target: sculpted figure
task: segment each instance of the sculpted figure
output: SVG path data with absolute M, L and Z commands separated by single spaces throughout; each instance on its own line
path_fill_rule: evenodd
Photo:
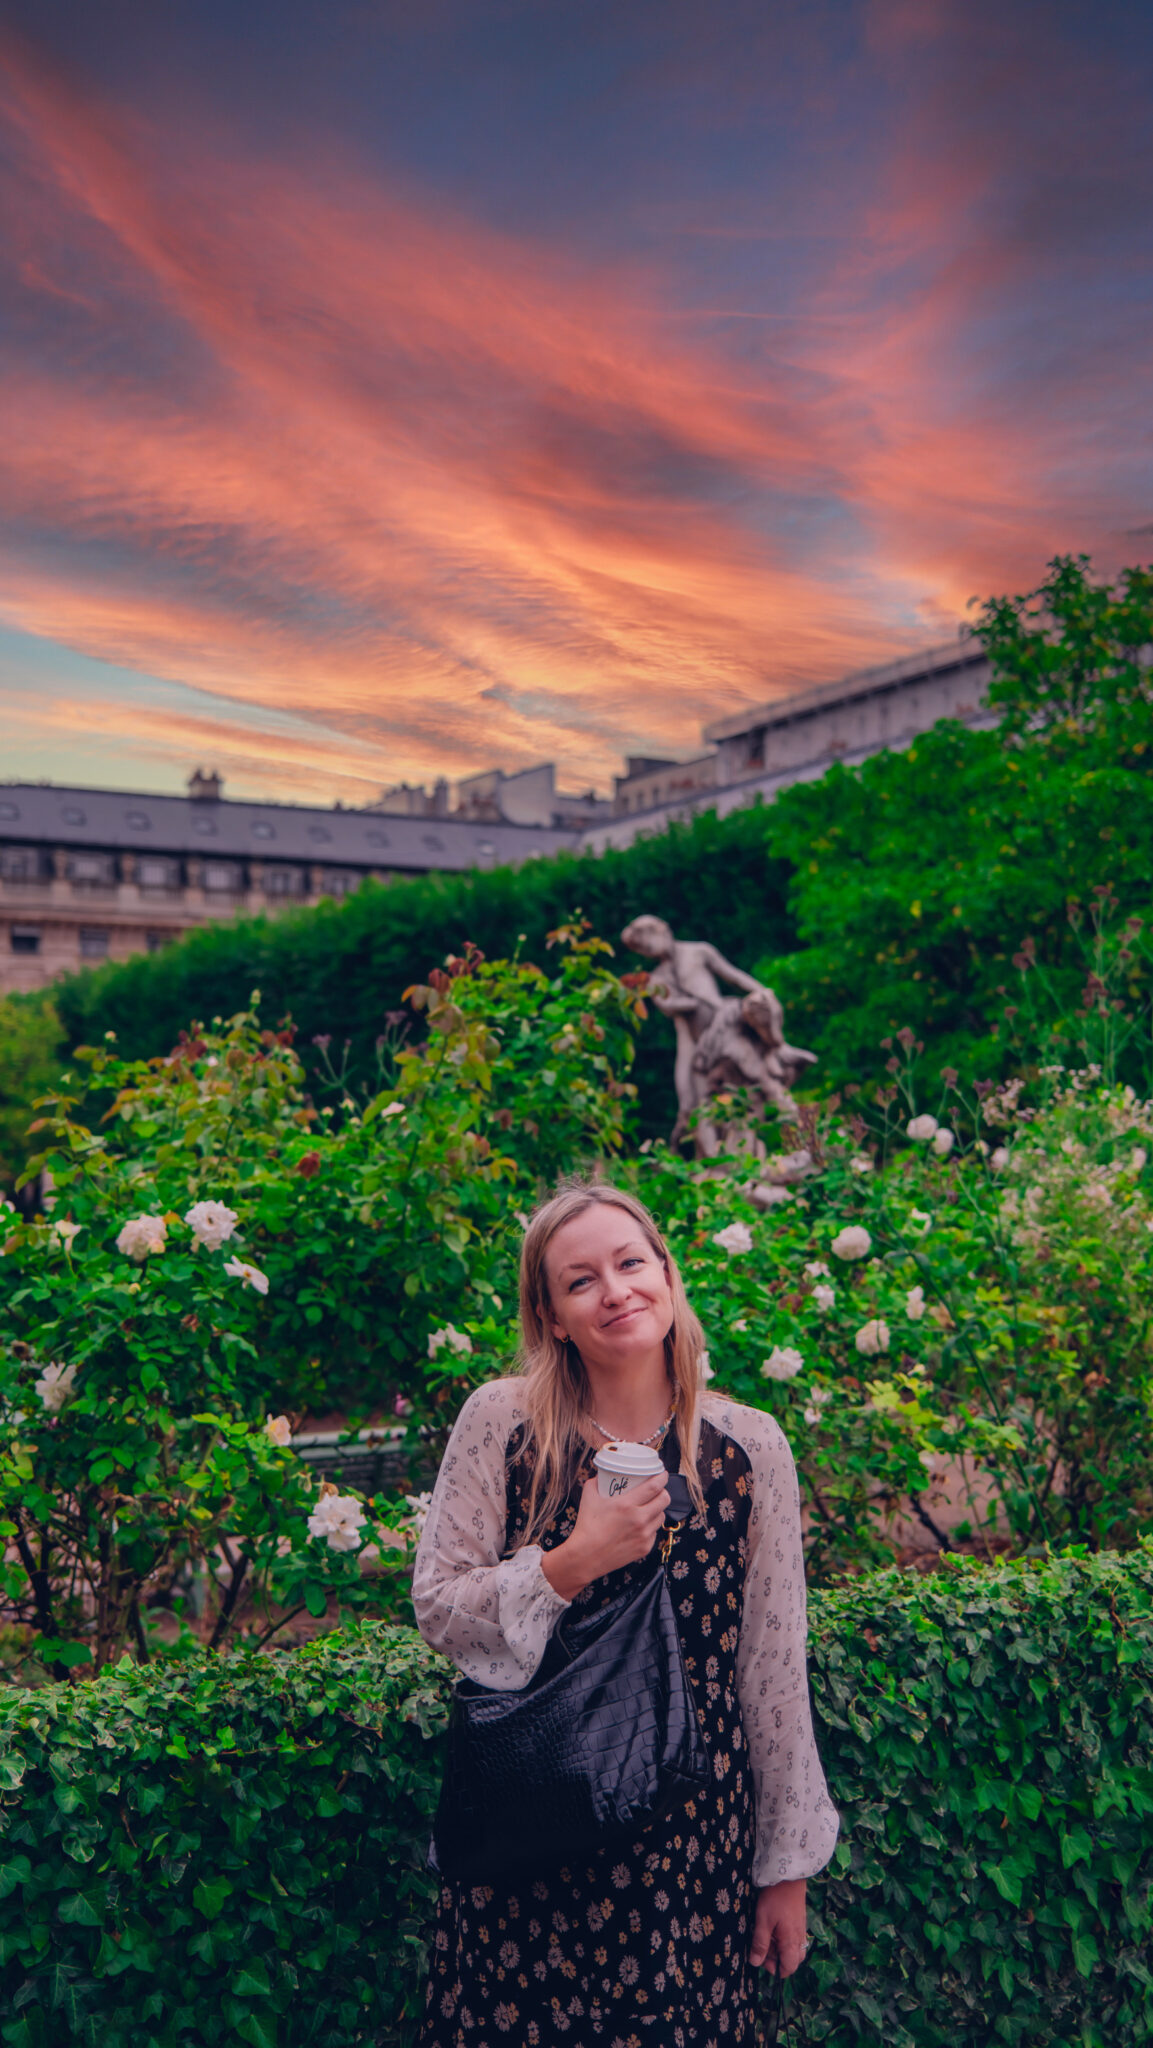
M 675 1082 L 679 1112 L 671 1138 L 675 1144 L 684 1134 L 691 1116 L 712 1098 L 734 1088 L 748 1089 L 754 1110 L 772 1104 L 787 1118 L 797 1114 L 788 1088 L 815 1055 L 786 1043 L 782 1007 L 774 992 L 732 964 L 711 943 L 678 941 L 666 921 L 650 914 L 634 919 L 622 932 L 623 943 L 654 962 L 651 993 L 657 1007 L 674 1021 L 677 1039 Z M 696 1131 L 697 1154 L 710 1157 L 720 1148 L 721 1132 L 702 1117 Z M 723 995 L 720 979 L 744 991 L 741 998 Z

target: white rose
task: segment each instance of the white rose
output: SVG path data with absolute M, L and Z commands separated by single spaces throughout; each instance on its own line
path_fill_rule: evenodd
M 803 1269 L 805 1277 L 813 1279 L 828 1277 L 830 1270 L 825 1262 L 821 1260 L 815 1260 L 807 1263 Z
M 830 1248 L 833 1255 L 844 1261 L 859 1259 L 867 1256 L 871 1249 L 872 1239 L 867 1229 L 860 1225 L 844 1227 L 834 1239 Z
M 1000 1145 L 990 1155 L 990 1165 L 993 1170 L 999 1172 L 1004 1169 L 1008 1162 L 1009 1156 L 1008 1150 Z
M 288 1419 L 284 1414 L 267 1420 L 265 1426 L 265 1432 L 272 1442 L 279 1447 L 286 1448 L 291 1445 L 292 1437 L 291 1426 Z
M 417 1495 L 406 1495 L 405 1500 L 411 1511 L 411 1519 L 419 1539 L 423 1533 L 433 1499 L 431 1491 L 425 1491 Z
M 944 1158 L 948 1157 L 955 1145 L 955 1134 L 949 1128 L 941 1127 L 936 1132 L 932 1141 L 932 1149 L 937 1156 Z
M 861 1355 L 874 1356 L 889 1350 L 890 1332 L 887 1324 L 881 1319 L 869 1320 L 857 1333 L 854 1340 L 856 1348 Z
M 364 1522 L 364 1512 L 361 1503 L 351 1496 L 329 1493 L 324 1495 L 308 1518 L 307 1526 L 310 1536 L 325 1539 L 330 1549 L 341 1552 L 359 1549 L 362 1539 L 361 1533 Z
M 166 1248 L 166 1224 L 163 1216 L 150 1214 L 131 1218 L 122 1226 L 116 1241 L 117 1250 L 122 1254 L 138 1262 L 155 1253 L 163 1253 Z
M 811 1428 L 817 1426 L 820 1421 L 820 1409 L 830 1401 L 832 1397 L 830 1391 L 820 1388 L 815 1388 L 811 1391 L 809 1404 L 804 1411 L 804 1419 Z
M 244 1286 L 249 1286 L 262 1295 L 267 1295 L 269 1288 L 268 1277 L 259 1268 L 234 1256 L 224 1263 L 223 1272 L 231 1277 L 239 1278 Z
M 753 1238 L 749 1228 L 744 1222 L 734 1222 L 713 1234 L 712 1242 L 731 1255 L 750 1252 L 753 1247 Z
M 906 1313 L 910 1320 L 919 1321 L 924 1315 L 926 1306 L 923 1287 L 919 1285 L 909 1290 L 906 1299 Z
M 390 1118 L 405 1113 L 405 1104 L 398 1102 L 393 1102 L 386 1107 L 381 1113 L 383 1118 Z
M 441 1350 L 446 1347 L 459 1356 L 471 1355 L 473 1347 L 468 1334 L 458 1331 L 451 1323 L 430 1334 L 427 1349 L 429 1359 L 435 1359 Z
M 854 1155 L 849 1162 L 850 1170 L 859 1175 L 867 1174 L 872 1170 L 873 1162 L 870 1156 L 862 1153 Z
M 791 1347 L 775 1347 L 769 1356 L 764 1360 L 760 1369 L 761 1374 L 764 1378 L 784 1381 L 795 1377 L 804 1367 L 804 1356 L 797 1350 Z
M 1142 1171 L 1147 1163 L 1147 1151 L 1143 1148 L 1137 1147 L 1131 1152 L 1129 1163 L 1131 1170 L 1138 1172 Z
M 747 1319 L 742 1318 L 734 1321 L 731 1327 L 733 1332 L 740 1333 L 747 1331 L 748 1325 Z
M 34 1389 L 46 1411 L 50 1413 L 59 1413 L 74 1390 L 74 1384 L 77 1370 L 76 1366 L 53 1362 L 48 1365 L 35 1383 Z
M 939 1127 L 937 1119 L 929 1114 L 922 1114 L 911 1119 L 907 1125 L 907 1135 L 917 1142 L 926 1142 L 933 1139 Z
M 75 1237 L 84 1227 L 68 1219 L 62 1219 L 53 1224 L 50 1235 L 50 1241 L 53 1245 L 70 1252 Z
M 202 1201 L 195 1204 L 185 1213 L 184 1220 L 191 1230 L 196 1241 L 211 1251 L 218 1250 L 234 1233 L 238 1218 L 238 1214 L 222 1203 L 213 1201 Z
M 817 1309 L 821 1313 L 826 1313 L 833 1308 L 836 1297 L 836 1290 L 832 1285 L 819 1283 L 814 1287 L 812 1298 Z

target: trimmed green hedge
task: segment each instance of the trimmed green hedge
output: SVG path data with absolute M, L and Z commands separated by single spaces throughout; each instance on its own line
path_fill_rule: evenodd
M 902 2048 L 986 2048 L 990 2042 L 1132 2048 L 1153 2040 L 1153 1544 L 1136 1552 L 984 1567 L 955 1561 L 924 1579 L 893 1570 L 858 1579 L 841 1591 L 812 1595 L 811 1668 L 821 1750 L 845 1827 L 830 1873 L 814 1890 L 815 1941 L 804 2006 L 813 2041 Z
M 400 1009 L 403 992 L 471 938 L 490 958 L 510 956 L 522 934 L 521 956 L 545 964 L 547 934 L 581 908 L 599 934 L 614 943 L 628 920 L 645 910 L 658 912 L 686 937 L 708 936 L 746 970 L 764 955 L 789 952 L 796 938 L 784 904 L 788 870 L 768 849 L 766 809 L 758 804 L 720 820 L 712 812 L 606 854 L 531 859 L 521 867 L 400 879 L 385 887 L 369 882 L 345 902 L 268 917 L 247 917 L 195 932 L 161 951 L 65 978 L 54 990 L 66 1043 L 99 1043 L 110 1028 L 126 1058 L 166 1053 L 191 1021 L 246 1009 L 252 989 L 260 988 L 266 1021 L 291 1013 L 299 1028 L 298 1048 L 307 1066 L 314 1067 L 313 1035 L 331 1034 L 334 1062 L 348 1038 L 355 1074 L 374 1075 L 373 1047 L 387 1012 Z M 632 1078 L 640 1085 L 643 1130 L 666 1135 L 675 1118 L 672 1024 L 657 1015 L 643 1033 Z M 619 968 L 642 964 L 620 948 Z
M 14 2048 L 214 2048 L 233 2039 L 264 2048 L 351 2048 L 351 2044 L 404 2038 L 397 2030 L 420 2005 L 424 1936 L 435 1886 L 425 1865 L 450 1671 L 410 1630 L 370 1623 L 281 1656 L 212 1659 L 143 1670 L 124 1663 L 97 1681 L 10 1698 L 0 1710 L 0 1783 L 4 1784 L 0 1858 L 0 2040 Z
M 371 1624 L 284 1656 L 114 1672 L 97 1682 L 9 1699 L 0 1712 L 0 2040 L 14 2048 L 207 2048 L 232 2037 L 262 2048 L 340 2048 L 411 2040 L 432 1887 L 424 1862 L 447 1693 L 447 1668 L 406 1631 Z M 1153 2040 L 1153 1544 L 1133 1555 L 982 1566 L 951 1562 L 929 1578 L 889 1570 L 812 1597 L 812 1678 L 822 1752 L 846 1828 L 830 1873 L 812 1885 L 815 1948 L 795 1986 L 810 2040 L 850 2048 L 985 2048 L 992 2042 L 1136 2048 Z

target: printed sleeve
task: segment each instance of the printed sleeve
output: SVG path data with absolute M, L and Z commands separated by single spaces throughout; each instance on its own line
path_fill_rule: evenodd
M 514 1382 L 503 1380 L 481 1387 L 466 1401 L 449 1439 L 416 1555 L 412 1590 L 417 1624 L 424 1641 L 450 1659 L 469 1679 L 498 1690 L 515 1690 L 527 1684 L 537 1671 L 553 1628 L 569 1603 L 553 1590 L 543 1572 L 541 1547 L 532 1544 L 504 1558 L 506 1520 L 506 1456 L 509 1439 L 522 1416 Z
M 719 1427 L 741 1445 L 751 1462 L 752 1501 L 737 1674 L 739 1695 L 755 1788 L 757 1823 L 754 1882 L 759 1887 L 816 1874 L 829 1862 L 840 1829 L 815 1744 L 806 1667 L 807 1616 L 799 1493 L 794 1459 L 780 1427 L 766 1414 L 731 1404 L 713 1415 Z

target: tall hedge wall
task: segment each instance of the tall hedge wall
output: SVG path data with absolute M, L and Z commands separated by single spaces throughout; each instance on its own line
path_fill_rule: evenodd
M 108 1673 L 101 1681 L 8 1699 L 0 1714 L 0 2040 L 14 2048 L 207 2048 L 232 2037 L 260 2048 L 345 2048 L 410 2042 L 432 1886 L 423 1862 L 449 1674 L 408 1632 L 370 1624 L 289 1655 Z M 812 1885 L 815 1948 L 794 1986 L 811 2041 L 849 2048 L 986 2048 L 991 2041 L 1045 2048 L 1136 2048 L 1153 2040 L 1153 1544 L 1136 1554 L 983 1567 L 953 1562 L 929 1579 L 888 1571 L 812 1597 L 812 1675 L 820 1744 L 845 1829 L 831 1871 Z
M 787 868 L 767 850 L 765 810 L 759 804 L 719 821 L 713 813 L 607 854 L 533 860 L 520 868 L 412 878 L 383 887 L 369 883 L 345 902 L 273 917 L 247 918 L 192 934 L 162 952 L 68 978 L 57 989 L 57 1006 L 68 1044 L 97 1041 L 111 1028 L 126 1056 L 147 1056 L 168 1050 L 191 1019 L 234 1014 L 258 987 L 272 1019 L 291 1013 L 300 1028 L 300 1049 L 309 1061 L 313 1034 L 333 1034 L 333 1058 L 347 1037 L 366 1072 L 386 1012 L 400 1007 L 403 991 L 470 938 L 491 957 L 507 957 L 524 933 L 523 957 L 544 960 L 547 933 L 580 907 L 602 935 L 613 941 L 629 918 L 646 910 L 665 916 L 687 936 L 707 935 L 745 969 L 794 944 L 784 902 Z M 635 1075 L 645 1103 L 645 1129 L 667 1131 L 677 1114 L 672 1089 L 672 1026 L 655 1017 L 643 1033 Z

